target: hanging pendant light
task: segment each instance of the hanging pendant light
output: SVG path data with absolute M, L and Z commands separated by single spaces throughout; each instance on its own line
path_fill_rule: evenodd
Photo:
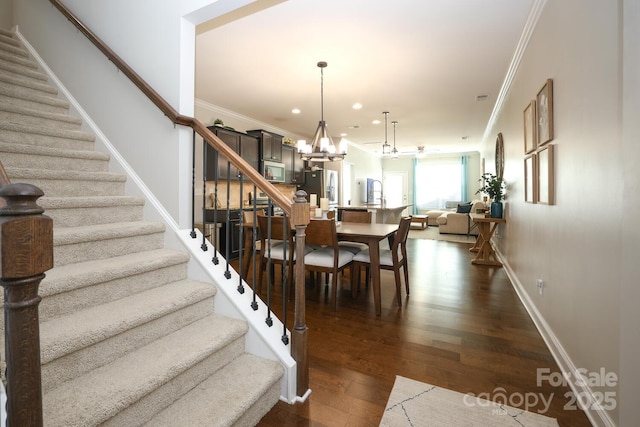
M 391 152 L 391 146 L 388 144 L 387 139 L 387 120 L 389 112 L 385 111 L 383 113 L 385 117 L 385 137 L 382 152 L 383 155 L 389 155 Z
M 303 160 L 318 162 L 335 161 L 344 159 L 347 151 L 347 146 L 345 141 L 341 141 L 340 146 L 336 147 L 328 131 L 324 120 L 323 93 L 323 69 L 327 67 L 327 62 L 321 61 L 316 64 L 321 69 L 321 120 L 320 120 L 311 144 L 306 144 L 306 141 L 302 140 L 298 141 L 298 152 Z
M 392 121 L 393 127 L 393 142 L 394 142 L 392 151 L 391 152 L 391 158 L 398 158 L 399 153 L 397 149 L 396 148 L 396 126 L 398 122 L 399 121 Z

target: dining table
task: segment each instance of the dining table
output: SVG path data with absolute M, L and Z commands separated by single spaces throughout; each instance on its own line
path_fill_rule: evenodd
M 337 237 L 339 241 L 362 243 L 368 245 L 370 256 L 370 276 L 374 297 L 375 312 L 377 317 L 381 315 L 381 292 L 380 259 L 380 242 L 394 235 L 400 224 L 364 223 L 356 223 L 337 221 L 336 226 Z M 244 228 L 244 247 L 242 276 L 246 278 L 249 271 L 249 266 L 251 262 L 253 243 L 253 222 L 247 222 L 243 224 Z
M 381 315 L 381 292 L 380 259 L 380 242 L 396 233 L 400 224 L 369 223 L 362 223 L 338 222 L 336 229 L 338 240 L 341 241 L 361 243 L 367 244 L 370 255 L 370 268 L 371 284 L 373 291 L 376 317 Z

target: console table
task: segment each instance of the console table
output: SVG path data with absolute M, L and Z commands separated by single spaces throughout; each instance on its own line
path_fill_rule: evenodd
M 507 221 L 503 218 L 492 218 L 477 214 L 470 214 L 472 221 L 478 226 L 479 232 L 475 243 L 469 250 L 473 252 L 477 252 L 476 257 L 472 260 L 472 264 L 491 266 L 502 267 L 502 263 L 498 261 L 497 257 L 490 241 L 498 225 Z

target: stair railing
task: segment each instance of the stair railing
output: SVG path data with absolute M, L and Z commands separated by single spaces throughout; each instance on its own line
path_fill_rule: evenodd
M 44 272 L 53 267 L 53 220 L 43 214 L 44 210 L 36 204 L 36 200 L 45 194 L 40 189 L 32 185 L 21 183 L 11 184 L 2 163 L 0 161 L 0 198 L 4 203 L 0 205 L 0 283 L 4 289 L 4 311 L 7 406 L 7 426 L 43 426 L 39 323 L 38 307 L 41 299 L 38 293 L 39 284 L 45 276 Z
M 147 83 L 121 58 L 84 24 L 64 5 L 58 0 L 49 1 L 82 33 L 168 117 L 174 124 L 190 127 L 193 131 L 195 148 L 195 134 L 199 136 L 231 165 L 238 169 L 242 179 L 249 181 L 269 198 L 271 204 L 277 205 L 288 218 L 296 233 L 295 250 L 298 261 L 295 266 L 295 301 L 291 351 L 292 357 L 296 361 L 297 383 L 297 396 L 304 396 L 309 390 L 308 341 L 308 331 L 305 318 L 304 255 L 305 231 L 310 219 L 308 202 L 305 197 L 306 193 L 298 193 L 294 203 L 269 182 L 255 169 L 197 119 L 180 114 Z M 195 150 L 194 152 L 192 202 L 192 209 L 195 209 Z M 242 283 L 244 279 L 241 256 L 240 261 L 240 281 L 237 292 L 245 292 Z M 195 227 L 195 214 L 192 212 L 192 237 L 196 238 Z M 253 233 L 253 247 L 255 248 L 257 233 Z M 245 228 L 241 218 L 240 226 L 242 234 Z M 226 222 L 228 230 L 232 225 L 227 217 Z M 203 211 L 206 195 L 203 193 Z M 217 197 L 218 178 L 215 183 Z M 229 197 L 227 197 L 227 210 L 229 210 Z M 287 311 L 286 304 L 283 308 L 283 314 Z M 213 227 L 218 227 L 217 221 L 214 221 Z M 205 250 L 206 246 L 204 242 L 201 249 Z

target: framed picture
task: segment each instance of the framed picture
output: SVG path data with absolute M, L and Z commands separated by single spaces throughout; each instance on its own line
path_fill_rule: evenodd
M 536 160 L 538 172 L 537 177 L 537 203 L 552 205 L 555 203 L 554 198 L 554 145 L 548 145 L 537 152 L 537 158 Z
M 539 147 L 549 142 L 554 138 L 553 125 L 553 94 L 552 79 L 548 79 L 536 96 L 536 134 L 537 146 Z
M 531 153 L 537 148 L 536 131 L 535 119 L 536 117 L 536 100 L 532 100 L 525 109 L 523 113 L 524 117 L 524 146 L 525 154 Z
M 536 181 L 535 176 L 536 178 L 536 159 L 537 155 L 535 153 L 528 156 L 524 159 L 524 184 L 525 202 L 530 203 L 537 203 Z

